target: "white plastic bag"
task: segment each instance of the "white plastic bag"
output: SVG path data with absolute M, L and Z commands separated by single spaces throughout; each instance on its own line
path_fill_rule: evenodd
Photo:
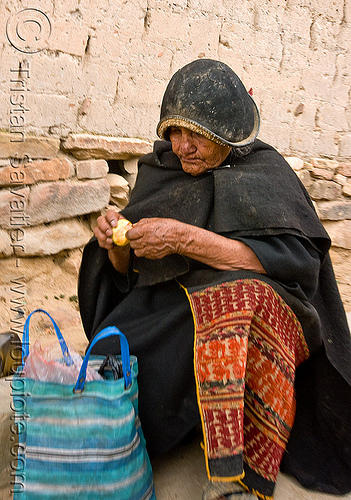
M 24 365 L 23 371 L 23 375 L 28 378 L 44 381 L 53 382 L 63 384 L 75 384 L 77 380 L 82 362 L 82 357 L 73 350 L 69 349 L 69 353 L 73 362 L 69 367 L 65 362 L 60 347 L 56 342 L 44 348 L 38 339 L 31 348 Z M 104 379 L 93 369 L 88 366 L 86 380 L 89 381 Z

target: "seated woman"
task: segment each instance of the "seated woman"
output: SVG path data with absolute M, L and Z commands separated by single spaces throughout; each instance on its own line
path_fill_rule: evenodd
M 84 250 L 79 283 L 79 297 L 82 320 L 89 341 L 105 326 L 116 325 L 128 338 L 131 351 L 139 360 L 139 410 L 148 450 L 152 456 L 164 453 L 176 445 L 201 421 L 209 485 L 204 492 L 204 499 L 272 497 L 279 469 L 294 474 L 305 487 L 342 495 L 351 490 L 351 389 L 351 343 L 345 315 L 328 255 L 330 241 L 314 210 L 306 191 L 287 163 L 272 147 L 256 139 L 259 128 L 259 111 L 235 73 L 222 62 L 202 59 L 186 65 L 173 76 L 165 92 L 157 132 L 162 141 L 156 141 L 153 152 L 140 159 L 137 181 L 128 206 L 120 213 L 110 210 L 98 219 L 93 238 Z M 134 225 L 126 234 L 129 242 L 126 246 L 115 246 L 112 240 L 112 230 L 121 218 L 128 218 Z M 104 354 L 118 352 L 118 345 L 108 338 L 97 345 L 94 352 Z

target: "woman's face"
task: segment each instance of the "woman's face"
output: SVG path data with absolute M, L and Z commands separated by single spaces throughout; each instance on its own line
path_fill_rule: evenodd
M 169 137 L 172 144 L 172 150 L 179 158 L 184 171 L 192 175 L 196 176 L 213 169 L 217 167 L 223 162 L 230 152 L 230 147 L 219 145 L 199 134 L 183 127 L 173 126 L 169 128 Z

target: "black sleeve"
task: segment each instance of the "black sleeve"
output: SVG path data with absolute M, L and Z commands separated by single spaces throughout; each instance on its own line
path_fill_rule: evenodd
M 137 279 L 135 271 L 133 269 L 132 260 L 127 274 L 120 273 L 115 269 L 111 263 L 109 267 L 113 281 L 118 291 L 125 294 L 129 293 L 131 289 L 135 284 Z
M 252 249 L 260 261 L 266 272 L 267 276 L 282 284 L 286 288 L 292 291 L 299 287 L 307 298 L 311 298 L 315 294 L 318 284 L 318 279 L 321 262 L 322 257 L 313 245 L 305 238 L 287 234 L 283 234 L 276 236 L 252 237 L 236 238 L 244 243 Z
M 135 274 L 131 265 L 127 275 L 123 275 L 117 272 L 112 265 L 108 257 L 108 252 L 104 249 L 99 247 L 96 238 L 92 238 L 84 248 L 78 281 L 78 295 L 80 312 L 84 329 L 89 340 L 98 326 L 105 317 L 115 308 L 117 304 L 123 300 L 135 281 Z

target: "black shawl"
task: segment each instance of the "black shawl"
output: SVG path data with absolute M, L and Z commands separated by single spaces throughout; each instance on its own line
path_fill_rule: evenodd
M 243 158 L 236 158 L 233 154 L 225 161 L 225 165 L 201 176 L 192 176 L 183 172 L 179 159 L 172 152 L 170 142 L 157 141 L 153 152 L 140 159 L 137 181 L 128 206 L 122 211 L 123 215 L 134 223 L 144 217 L 169 217 L 225 235 L 235 235 L 236 237 L 292 234 L 309 239 L 324 256 L 327 252 L 330 242 L 327 234 L 319 222 L 307 193 L 302 184 L 284 159 L 271 147 L 257 140 L 251 153 Z M 155 262 L 140 258 L 134 265 L 140 273 L 139 282 L 140 286 L 163 281 L 185 273 L 189 270 L 189 260 L 178 255 L 172 255 Z

